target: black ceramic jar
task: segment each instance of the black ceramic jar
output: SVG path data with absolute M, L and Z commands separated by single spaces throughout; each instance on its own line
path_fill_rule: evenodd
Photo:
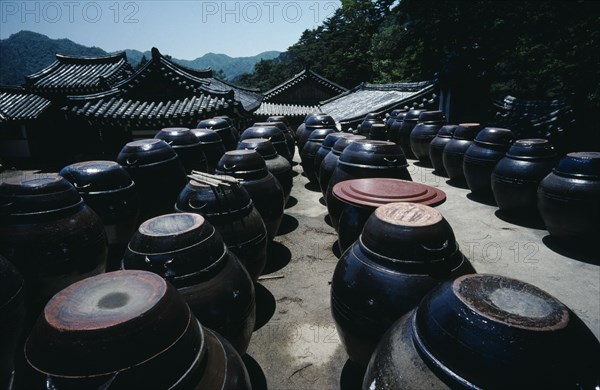
M 373 140 L 377 140 L 386 141 L 388 140 L 387 135 L 387 130 L 385 124 L 381 123 L 375 123 L 371 125 L 368 136 L 368 139 Z
M 296 132 L 297 140 L 297 144 L 300 155 L 310 135 L 314 130 L 327 128 L 336 130 L 335 122 L 331 116 L 321 113 L 316 114 L 312 114 L 308 116 L 304 123 L 304 127 Z
M 368 113 L 365 117 L 363 121 L 358 127 L 356 131 L 356 135 L 363 135 L 368 137 L 370 133 L 371 127 L 374 124 L 384 124 L 383 118 L 382 118 L 381 114 L 375 113 Z
M 314 169 L 317 176 L 317 180 L 320 187 L 320 171 L 322 162 L 332 149 L 333 146 L 338 139 L 343 138 L 354 136 L 352 134 L 340 132 L 332 132 L 325 137 L 318 150 L 315 156 L 314 165 Z
M 241 140 L 245 140 L 251 138 L 264 138 L 269 140 L 279 155 L 287 159 L 291 164 L 292 160 L 292 155 L 288 147 L 288 144 L 284 135 L 280 128 L 270 123 L 269 124 L 249 127 L 242 133 Z
M 207 160 L 203 151 L 203 147 L 196 135 L 187 128 L 164 128 L 158 132 L 155 136 L 156 139 L 161 139 L 169 144 L 177 154 L 188 174 L 192 173 L 192 170 L 204 172 L 208 172 Z
M 315 169 L 315 161 L 317 153 L 323 143 L 324 139 L 330 134 L 335 132 L 335 129 L 326 128 L 322 129 L 315 129 L 310 135 L 300 155 L 303 171 L 310 183 L 318 184 L 318 173 Z
M 0 346 L 0 385 L 4 389 L 11 389 L 10 385 L 13 376 L 15 355 L 22 331 L 25 318 L 24 289 L 24 280 L 11 262 L 0 256 Z
M 214 173 L 215 168 L 220 158 L 226 152 L 220 135 L 216 131 L 209 129 L 191 129 L 192 133 L 197 137 L 200 142 L 201 147 L 207 161 L 207 172 L 211 174 Z
M 140 223 L 152 217 L 172 212 L 174 204 L 180 191 L 186 183 L 186 172 L 179 158 L 173 149 L 164 141 L 157 139 L 146 139 L 128 143 L 122 149 L 117 158 L 118 163 L 125 168 L 135 183 L 140 199 L 140 214 L 139 219 Z
M 278 181 L 268 170 L 264 159 L 255 150 L 237 150 L 226 152 L 219 162 L 216 171 L 217 174 L 231 176 L 239 180 L 241 185 L 247 190 L 263 220 L 267 229 L 269 240 L 274 238 L 280 226 L 283 216 L 285 203 L 283 189 Z
M 255 282 L 262 272 L 267 262 L 267 232 L 263 221 L 247 191 L 238 183 L 230 181 L 215 183 L 211 181 L 210 184 L 195 180 L 191 180 L 182 191 L 175 206 L 175 211 L 196 213 L 205 217 L 220 233 L 229 250 L 236 255 L 249 273 Z
M 187 302 L 195 316 L 203 324 L 226 338 L 240 354 L 245 354 L 256 321 L 255 295 L 253 282 L 246 270 L 235 256 L 226 247 L 221 236 L 213 226 L 202 216 L 194 213 L 177 213 L 164 215 L 148 220 L 141 225 L 129 244 L 121 266 L 126 270 L 141 270 L 153 272 L 161 276 L 174 285 Z
M 182 297 L 173 286 L 156 274 L 142 271 L 116 271 L 83 280 L 64 289 L 48 303 L 26 343 L 25 354 L 31 369 L 28 388 L 77 389 L 135 389 L 142 388 L 167 389 L 250 389 L 250 382 L 241 358 L 227 341 L 198 322 Z
M 41 311 L 48 300 L 56 293 L 70 284 L 87 277 L 105 272 L 108 247 L 106 235 L 101 219 L 90 207 L 85 204 L 77 191 L 67 180 L 56 174 L 32 174 L 8 178 L 0 184 L 0 254 L 13 263 L 25 280 L 26 303 L 29 319 L 33 320 Z
M 334 272 L 331 287 L 331 309 L 339 336 L 351 360 L 361 366 L 366 367 L 377 344 L 388 328 L 400 317 L 416 307 L 424 296 L 440 283 L 466 273 L 475 272 L 459 250 L 451 227 L 439 212 L 427 206 L 411 203 L 391 203 L 380 207 L 369 217 L 360 237 L 341 257 Z
M 514 141 L 515 137 L 511 130 L 502 128 L 486 127 L 479 132 L 465 153 L 463 163 L 463 173 L 467 184 L 471 192 L 477 195 L 488 196 L 492 195 L 491 180 L 492 173 L 496 165 L 504 156 Z
M 341 252 L 343 252 L 353 244 L 359 237 L 366 222 L 376 208 L 389 203 L 402 202 L 418 203 L 433 207 L 445 201 L 446 197 L 444 192 L 436 188 L 421 184 L 399 179 L 381 178 L 359 179 L 349 180 L 336 184 L 333 189 L 333 195 L 343 203 L 343 209 L 339 218 L 338 243 Z
M 417 124 L 418 123 L 420 114 L 426 111 L 421 109 L 414 109 L 408 111 L 401 121 L 398 121 L 398 116 L 396 121 L 390 128 L 390 141 L 394 142 L 400 146 L 404 152 L 406 158 L 414 159 L 415 158 L 410 145 L 410 135 L 412 131 Z
M 393 120 L 389 119 L 386 122 L 388 140 L 392 142 L 397 142 L 399 128 L 401 127 L 403 120 L 409 110 L 407 109 L 395 110 L 397 112 Z
M 404 116 L 407 111 L 408 110 L 400 109 L 395 109 L 390 112 L 388 117 L 386 118 L 385 123 L 386 129 L 388 129 L 389 130 L 392 125 L 397 118 L 399 114 L 402 114 L 401 120 Z
M 253 124 L 253 127 L 268 126 L 274 126 L 280 129 L 282 132 L 286 141 L 286 144 L 292 160 L 295 154 L 295 139 L 294 135 L 289 127 L 285 122 L 281 121 L 268 120 L 265 122 L 258 122 Z M 291 164 L 291 160 L 289 160 Z
M 431 141 L 435 138 L 439 130 L 446 122 L 444 114 L 440 111 L 424 111 L 419 116 L 419 120 L 417 124 L 410 133 L 410 146 L 414 156 L 419 160 L 423 162 L 429 162 L 429 149 Z
M 107 237 L 109 247 L 108 251 L 107 270 L 111 271 L 119 269 L 121 260 L 128 242 L 136 230 L 139 213 L 139 195 L 132 179 L 125 169 L 115 162 L 111 161 L 87 161 L 70 165 L 60 170 L 60 175 L 70 182 L 77 190 L 84 201 L 102 220 Z
M 600 346 L 595 336 L 576 315 L 558 300 L 539 288 L 520 281 L 501 276 L 480 274 L 463 276 L 443 284 L 425 297 L 414 311 L 404 316 L 393 325 L 382 339 L 373 355 L 364 378 L 363 389 L 421 389 L 425 388 L 444 389 L 502 389 L 525 388 L 595 389 L 600 382 L 596 361 L 590 357 L 600 355 Z
M 464 156 L 467 150 L 473 143 L 474 139 L 481 128 L 480 124 L 476 123 L 463 123 L 456 128 L 452 139 L 447 143 L 443 150 L 442 159 L 445 170 L 451 180 L 458 182 L 465 180 L 463 170 Z
M 557 163 L 557 155 L 555 149 L 549 141 L 544 139 L 522 139 L 514 142 L 504 157 L 495 166 L 491 179 L 491 184 L 495 200 L 500 210 L 523 215 L 537 214 L 537 191 L 540 181 L 549 174 Z
M 452 139 L 454 132 L 457 127 L 456 125 L 445 125 L 440 128 L 435 138 L 431 142 L 429 146 L 429 155 L 431 163 L 434 169 L 433 173 L 442 176 L 447 176 L 447 173 L 444 167 L 443 162 L 443 151 L 448 142 Z
M 197 124 L 196 128 L 201 129 L 211 129 L 217 132 L 221 138 L 224 146 L 227 151 L 234 150 L 237 145 L 239 137 L 239 134 L 233 125 L 225 118 L 213 118 L 211 119 L 206 119 L 201 121 Z
M 598 238 L 597 230 L 600 219 L 600 152 L 577 152 L 567 154 L 558 164 L 554 170 L 542 180 L 538 188 L 538 208 L 547 229 L 551 236 L 561 239 L 573 239 L 577 241 L 587 241 L 591 243 Z
M 256 150 L 264 159 L 268 170 L 279 182 L 282 187 L 284 193 L 285 203 L 287 203 L 293 184 L 293 176 L 294 178 L 292 167 L 289 161 L 283 157 L 279 155 L 269 140 L 264 138 L 250 138 L 240 141 L 237 150 Z
M 357 140 L 349 144 L 341 154 L 334 171 L 329 182 L 326 197 L 326 203 L 333 227 L 338 231 L 338 223 L 343 207 L 342 203 L 333 196 L 333 188 L 336 184 L 346 180 L 377 177 L 382 178 L 393 178 L 413 181 L 408 171 L 408 164 L 401 148 L 394 143 L 385 141 Z
M 339 135 L 340 138 L 328 141 L 328 137 L 324 140 L 324 145 L 329 143 L 327 142 L 333 142 L 331 149 L 324 158 L 319 169 L 319 183 L 323 196 L 326 201 L 326 195 L 330 180 L 336 168 L 339 157 L 345 148 L 353 141 L 366 139 L 366 137 L 347 133 L 332 133 L 328 136 Z

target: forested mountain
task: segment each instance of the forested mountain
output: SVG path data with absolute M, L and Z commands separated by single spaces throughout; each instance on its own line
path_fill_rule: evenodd
M 413 81 L 431 79 L 444 74 L 473 74 L 489 82 L 493 96 L 514 95 L 525 98 L 566 98 L 593 109 L 600 110 L 600 3 L 595 1 L 508 1 L 486 0 L 474 2 L 464 1 L 410 0 L 342 0 L 342 6 L 319 27 L 304 32 L 298 42 L 272 61 L 259 61 L 253 73 L 240 76 L 237 81 L 241 84 L 266 90 L 284 81 L 307 66 L 333 81 L 350 88 L 364 81 L 375 82 Z

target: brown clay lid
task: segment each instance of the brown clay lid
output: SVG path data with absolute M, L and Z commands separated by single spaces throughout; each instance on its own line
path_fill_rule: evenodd
M 366 207 L 378 207 L 389 203 L 398 202 L 405 202 L 418 203 L 430 206 L 435 206 L 444 202 L 446 198 L 446 194 L 442 191 L 436 188 L 422 184 L 399 179 L 385 178 L 367 178 L 365 179 L 357 179 L 341 182 L 335 185 L 333 189 L 333 194 L 338 198 L 343 201 L 354 205 Z

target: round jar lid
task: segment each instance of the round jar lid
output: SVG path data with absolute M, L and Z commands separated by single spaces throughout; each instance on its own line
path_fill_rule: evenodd
M 436 188 L 422 184 L 399 179 L 385 178 L 368 178 L 364 179 L 357 179 L 340 182 L 334 186 L 333 193 L 336 197 L 343 201 L 354 205 L 366 207 L 378 207 L 389 203 L 400 202 L 405 202 L 418 203 L 430 206 L 435 206 L 444 202 L 446 198 L 446 194 L 442 191 Z

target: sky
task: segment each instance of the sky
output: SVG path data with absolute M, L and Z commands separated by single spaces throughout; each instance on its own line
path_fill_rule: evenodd
M 253 1 L 237 0 L 225 0 L 207 1 L 203 0 L 171 1 L 163 0 L 117 1 L 112 0 L 80 1 L 63 0 L 53 1 L 22 1 L 0 0 L 0 39 L 7 39 L 11 34 L 24 30 L 42 33 L 54 39 L 67 38 L 79 44 L 99 47 L 108 52 L 129 49 L 144 51 L 156 47 L 163 53 L 181 59 L 193 59 L 209 52 L 226 54 L 233 57 L 252 56 L 268 50 L 284 51 L 298 40 L 304 30 L 315 28 L 341 5 L 340 0 Z

